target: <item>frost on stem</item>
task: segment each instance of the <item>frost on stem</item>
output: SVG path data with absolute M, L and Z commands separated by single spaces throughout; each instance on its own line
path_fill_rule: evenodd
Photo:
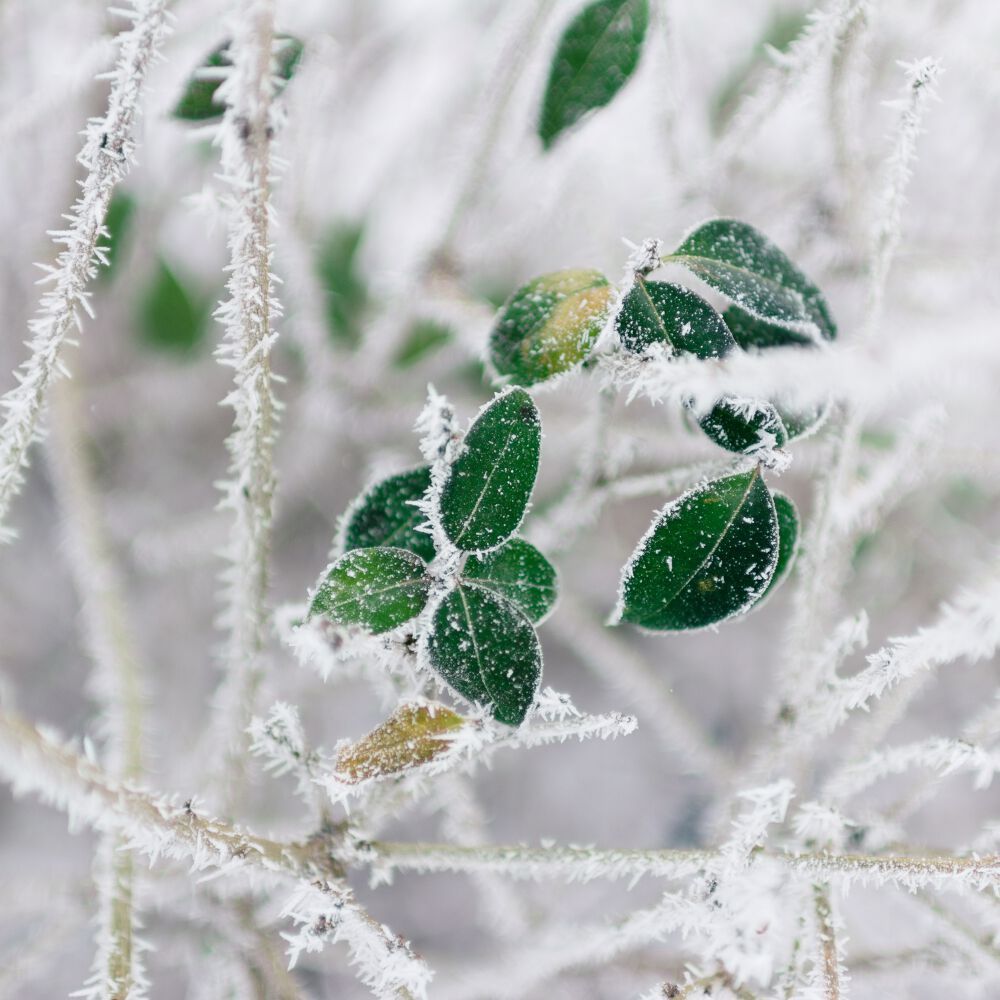
M 228 185 L 229 233 L 228 298 L 216 312 L 226 331 L 217 353 L 220 362 L 234 370 L 235 387 L 223 402 L 234 410 L 234 428 L 226 443 L 230 454 L 230 477 L 222 486 L 224 494 L 220 506 L 232 512 L 234 518 L 226 554 L 229 564 L 223 575 L 226 603 L 220 620 L 227 631 L 224 679 L 217 697 L 217 725 L 226 758 L 228 780 L 241 775 L 245 733 L 263 671 L 262 654 L 268 627 L 267 601 L 271 526 L 274 490 L 273 451 L 278 406 L 273 395 L 270 355 L 276 336 L 272 324 L 280 309 L 272 289 L 270 227 L 271 138 L 275 125 L 272 105 L 275 83 L 273 9 L 269 0 L 253 0 L 242 5 L 233 19 L 232 67 L 218 90 L 227 107 L 219 130 L 223 176 Z
M 131 20 L 131 27 L 121 35 L 121 51 L 112 79 L 107 112 L 103 118 L 93 119 L 87 124 L 84 146 L 78 158 L 87 175 L 80 183 L 82 191 L 68 217 L 68 228 L 51 233 L 54 242 L 62 248 L 53 266 L 41 265 L 45 275 L 41 282 L 49 285 L 29 326 L 31 337 L 28 344 L 31 353 L 16 374 L 18 384 L 2 397 L 3 422 L 0 432 L 0 541 L 12 537 L 3 525 L 12 500 L 22 485 L 30 445 L 38 435 L 38 424 L 51 381 L 67 372 L 59 356 L 74 330 L 82 330 L 81 311 L 92 315 L 87 286 L 105 257 L 98 243 L 106 233 L 104 221 L 114 188 L 127 172 L 134 156 L 133 132 L 146 75 L 156 56 L 167 27 L 166 0 L 135 0 L 128 11 L 119 12 Z

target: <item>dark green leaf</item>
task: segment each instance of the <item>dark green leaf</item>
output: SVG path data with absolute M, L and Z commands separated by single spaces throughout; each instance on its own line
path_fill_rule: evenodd
M 788 346 L 815 346 L 815 340 L 808 335 L 758 319 L 736 306 L 729 306 L 722 315 L 737 344 L 745 350 L 760 349 Z
M 385 478 L 370 488 L 355 501 L 345 516 L 343 539 L 343 551 L 380 546 L 393 546 L 413 552 L 428 562 L 434 558 L 435 551 L 431 536 L 416 529 L 427 517 L 411 502 L 422 499 L 430 484 L 430 470 L 427 465 Z
M 765 589 L 753 606 L 759 606 L 784 580 L 790 571 L 798 549 L 799 527 L 799 519 L 794 503 L 782 493 L 773 493 L 772 498 L 775 508 L 778 533 L 778 554 L 774 572 Z
M 438 348 L 452 340 L 452 331 L 448 326 L 433 319 L 421 319 L 414 323 L 393 358 L 393 363 L 397 368 L 404 369 L 415 365 Z
M 518 289 L 501 310 L 490 337 L 490 356 L 497 373 L 510 376 L 521 385 L 531 385 L 572 369 L 587 357 L 603 327 L 610 309 L 613 290 L 602 274 L 592 270 L 572 269 L 541 276 Z
M 637 547 L 623 573 L 617 611 L 617 619 L 655 630 L 690 630 L 710 626 L 745 611 L 761 595 L 773 575 L 778 553 L 778 532 L 775 507 L 757 468 L 704 484 L 682 495 L 662 511 Z
M 199 296 L 187 288 L 164 261 L 158 260 L 156 273 L 150 285 L 145 289 L 139 304 L 139 329 L 143 340 L 152 347 L 181 354 L 190 353 L 199 345 L 204 335 L 208 311 L 207 303 Z
M 338 624 L 362 626 L 377 634 L 390 630 L 413 618 L 423 610 L 429 594 L 430 581 L 426 573 L 426 565 L 420 557 L 404 549 L 385 547 L 355 549 L 339 558 L 329 569 L 313 598 L 310 607 L 309 615 L 321 615 Z
M 206 121 L 220 118 L 224 112 L 224 105 L 216 100 L 218 88 L 222 82 L 216 70 L 233 65 L 229 54 L 230 41 L 226 40 L 210 53 L 189 80 L 182 96 L 172 112 L 176 118 L 191 121 Z M 276 48 L 275 59 L 279 93 L 292 77 L 303 53 L 303 42 L 289 35 L 275 35 Z
M 508 725 L 520 725 L 533 702 L 540 682 L 542 662 L 541 649 L 534 628 L 518 607 L 495 592 L 484 587 L 464 583 L 449 594 L 436 610 L 427 644 L 427 651 L 431 665 L 458 694 L 479 705 L 491 705 L 494 718 Z
M 102 281 L 110 280 L 122 258 L 122 249 L 131 228 L 131 222 L 135 209 L 135 201 L 127 192 L 117 189 L 114 194 L 108 207 L 105 220 L 105 227 L 108 233 L 105 244 L 106 248 L 107 266 L 101 269 L 99 274 Z
M 787 443 L 788 434 L 779 411 L 768 401 L 726 396 L 720 399 L 709 412 L 699 419 L 699 424 L 706 434 L 718 445 L 732 452 L 746 453 L 783 447 Z
M 788 258 L 781 250 L 756 229 L 745 223 L 729 219 L 716 219 L 704 224 L 688 235 L 675 252 L 664 259 L 684 266 L 755 318 L 809 332 L 809 324 L 815 325 L 823 337 L 832 340 L 837 330 L 820 291 Z
M 679 352 L 688 352 L 700 358 L 721 357 L 734 347 L 734 340 L 721 316 L 709 303 L 690 290 L 679 285 L 647 280 L 638 274 L 633 286 L 624 299 L 616 321 L 618 334 L 624 347 L 634 353 L 641 353 L 653 343 L 663 343 Z
M 483 409 L 465 437 L 460 453 L 451 467 L 440 498 L 441 522 L 448 537 L 461 551 L 483 551 L 496 548 L 515 532 L 523 519 L 537 473 L 540 449 L 541 430 L 538 412 L 529 394 L 522 389 L 511 389 L 499 394 Z
M 340 346 L 354 348 L 360 343 L 362 323 L 369 301 L 369 294 L 367 284 L 358 266 L 357 254 L 365 231 L 362 223 L 339 222 L 332 226 L 320 246 L 316 262 L 317 274 L 326 296 L 326 319 L 331 339 Z
M 537 131 L 547 150 L 559 135 L 590 111 L 608 104 L 628 80 L 638 65 L 649 17 L 648 0 L 596 0 L 582 9 L 570 23 L 563 34 L 552 62 Z
M 554 604 L 557 593 L 557 576 L 554 568 L 536 547 L 521 539 L 515 538 L 485 556 L 469 556 L 462 572 L 464 578 L 495 591 L 514 603 L 536 624 L 546 617 Z

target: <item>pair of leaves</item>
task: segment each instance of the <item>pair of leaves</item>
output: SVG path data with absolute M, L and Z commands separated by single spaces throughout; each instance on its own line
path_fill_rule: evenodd
M 569 24 L 562 35 L 551 65 L 538 124 L 538 133 L 547 151 L 559 136 L 590 112 L 608 104 L 622 88 L 634 72 L 639 62 L 649 20 L 648 0 L 596 0 L 582 9 Z
M 456 692 L 479 705 L 491 704 L 495 719 L 511 725 L 521 724 L 534 699 L 541 678 L 541 650 L 534 627 L 552 609 L 557 591 L 556 572 L 540 552 L 523 539 L 511 537 L 522 521 L 536 477 L 540 445 L 540 422 L 533 401 L 522 389 L 504 391 L 485 407 L 471 427 L 436 499 L 443 532 L 463 554 L 464 563 L 452 589 L 432 608 L 422 647 L 431 665 Z M 426 517 L 422 505 L 431 494 L 431 469 L 424 466 L 381 480 L 354 503 L 345 518 L 341 540 L 348 551 L 329 568 L 312 601 L 310 614 L 321 614 L 342 625 L 359 625 L 376 634 L 401 626 L 421 614 L 427 605 L 433 584 L 427 564 L 436 554 L 432 538 L 420 529 Z
M 206 58 L 188 81 L 183 94 L 174 108 L 173 115 L 179 119 L 198 122 L 212 121 L 221 118 L 225 110 L 224 105 L 217 101 L 217 93 L 221 80 L 217 71 L 233 66 L 230 55 L 230 40 L 226 40 L 216 47 Z M 279 93 L 292 77 L 301 59 L 304 46 L 300 40 L 288 35 L 276 35 L 275 42 L 276 73 Z
M 798 519 L 793 503 L 781 494 L 771 495 L 757 468 L 697 486 L 666 507 L 652 524 L 623 571 L 615 619 L 653 630 L 686 631 L 714 625 L 744 612 L 760 602 L 786 576 L 794 556 L 798 533 Z

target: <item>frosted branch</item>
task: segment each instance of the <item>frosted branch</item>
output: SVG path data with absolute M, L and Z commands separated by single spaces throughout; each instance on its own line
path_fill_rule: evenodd
M 30 324 L 30 356 L 16 374 L 18 384 L 0 399 L 4 422 L 0 428 L 0 538 L 11 537 L 3 525 L 13 498 L 23 483 L 29 448 L 38 435 L 38 424 L 51 382 L 66 372 L 59 355 L 75 329 L 82 329 L 81 312 L 91 313 L 87 287 L 104 257 L 97 243 L 106 233 L 104 221 L 114 188 L 127 172 L 134 154 L 133 132 L 146 75 L 157 54 L 167 25 L 166 0 L 134 0 L 126 15 L 133 23 L 121 36 L 121 52 L 113 75 L 107 111 L 103 118 L 89 121 L 79 161 L 88 173 L 81 183 L 82 192 L 69 215 L 68 228 L 51 233 L 55 243 L 62 247 L 54 266 L 44 266 L 44 283 L 50 285 L 41 298 L 37 314 Z
M 246 0 L 233 17 L 232 68 L 218 90 L 227 107 L 220 128 L 222 170 L 230 191 L 228 298 L 216 313 L 226 330 L 218 354 L 219 362 L 234 369 L 235 386 L 224 402 L 234 409 L 234 428 L 226 443 L 230 454 L 230 477 L 223 485 L 222 507 L 231 511 L 234 517 L 227 553 L 229 565 L 223 576 L 226 594 L 222 622 L 227 631 L 224 680 L 218 693 L 216 723 L 230 777 L 241 775 L 245 735 L 264 668 L 261 655 L 267 637 L 270 537 L 275 486 L 273 460 L 277 406 L 273 393 L 270 355 L 276 336 L 271 324 L 280 311 L 272 287 L 270 234 L 270 190 L 273 78 L 274 15 L 271 0 Z M 238 782 L 229 781 L 229 796 Z

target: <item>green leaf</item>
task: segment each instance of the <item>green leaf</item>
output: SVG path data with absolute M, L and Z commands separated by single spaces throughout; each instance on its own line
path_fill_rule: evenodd
M 802 333 L 758 319 L 736 306 L 731 306 L 723 312 L 723 318 L 737 344 L 743 349 L 748 351 L 756 349 L 760 350 L 774 347 L 795 346 L 811 347 L 816 345 L 814 339 L 806 334 Z
M 799 517 L 794 503 L 784 494 L 776 492 L 771 495 L 775 508 L 778 533 L 778 551 L 775 570 L 762 594 L 754 603 L 754 607 L 761 605 L 789 574 L 798 550 L 799 530 Z
M 515 538 L 485 556 L 469 556 L 462 572 L 463 578 L 495 591 L 518 606 L 533 623 L 537 624 L 546 617 L 555 603 L 557 592 L 557 575 L 554 568 L 536 547 L 521 539 Z
M 416 554 L 400 548 L 382 547 L 356 549 L 345 554 L 333 563 L 312 599 L 309 614 L 323 616 L 338 624 L 363 626 L 376 634 L 390 630 L 412 619 L 422 611 L 428 599 L 430 584 L 425 562 Z
M 565 29 L 552 62 L 538 126 L 538 133 L 545 149 L 549 149 L 559 135 L 589 112 L 608 104 L 628 80 L 638 65 L 649 19 L 648 0 L 596 0 L 582 9 Z
M 462 551 L 485 551 L 498 547 L 517 530 L 524 516 L 537 474 L 541 436 L 540 419 L 533 400 L 523 389 L 515 388 L 499 393 L 481 412 L 467 433 L 458 457 L 451 466 L 440 497 L 441 522 L 449 539 Z
M 734 347 L 734 340 L 720 314 L 708 303 L 692 291 L 679 285 L 647 280 L 638 274 L 633 286 L 624 299 L 616 321 L 617 331 L 624 347 L 631 352 L 640 354 L 653 343 L 663 343 L 679 352 L 688 352 L 700 358 L 722 357 Z
M 157 262 L 157 270 L 151 282 L 143 292 L 139 305 L 138 327 L 143 341 L 151 347 L 179 354 L 192 353 L 202 341 L 209 310 L 205 300 L 188 289 L 178 278 L 170 267 L 162 259 Z
M 835 338 L 836 328 L 821 292 L 788 258 L 782 251 L 755 228 L 745 223 L 729 219 L 715 219 L 697 227 L 665 261 L 681 264 L 753 317 L 781 326 L 789 326 L 807 334 L 814 324 L 826 340 Z
M 105 219 L 105 227 L 107 231 L 105 255 L 107 259 L 107 266 L 100 270 L 99 275 L 102 281 L 109 281 L 113 276 L 122 258 L 123 248 L 129 232 L 136 205 L 134 200 L 127 192 L 117 189 L 109 204 Z
M 778 552 L 778 529 L 774 504 L 757 468 L 700 485 L 664 508 L 641 541 L 623 572 L 616 618 L 650 629 L 676 631 L 697 629 L 719 623 L 746 610 L 761 596 L 773 574 Z
M 730 396 L 723 396 L 709 412 L 699 419 L 699 425 L 716 444 L 730 451 L 738 453 L 752 453 L 762 449 L 781 448 L 786 444 L 789 436 L 780 414 L 776 407 L 764 400 Z
M 405 338 L 393 357 L 393 365 L 400 369 L 410 368 L 422 361 L 425 357 L 452 340 L 452 332 L 449 326 L 432 319 L 421 319 L 413 323 Z
M 214 49 L 205 59 L 189 80 L 184 91 L 173 112 L 175 118 L 190 121 L 207 121 L 221 118 L 225 109 L 224 105 L 216 100 L 218 89 L 221 83 L 218 73 L 212 71 L 233 65 L 229 54 L 230 40 L 226 40 Z M 294 74 L 303 53 L 303 44 L 299 39 L 286 35 L 276 35 L 277 48 L 275 58 L 278 83 L 277 92 L 281 91 Z
M 572 369 L 586 359 L 599 335 L 610 311 L 613 291 L 606 278 L 595 270 L 569 269 L 541 276 L 518 289 L 500 311 L 490 337 L 490 356 L 497 373 L 511 376 L 518 384 L 531 385 Z
M 418 531 L 416 527 L 426 522 L 426 516 L 412 503 L 423 498 L 430 485 L 430 466 L 422 466 L 381 480 L 356 499 L 346 513 L 343 534 L 343 551 L 380 546 L 398 547 L 412 552 L 429 562 L 436 554 L 430 534 Z
M 368 285 L 358 266 L 358 253 L 364 234 L 364 224 L 355 222 L 338 222 L 330 228 L 319 248 L 316 260 L 317 275 L 325 293 L 326 317 L 330 337 L 337 345 L 348 348 L 356 348 L 361 340 L 362 324 L 369 301 Z
M 464 582 L 445 598 L 435 612 L 426 648 L 431 665 L 458 694 L 478 705 L 491 705 L 494 718 L 508 725 L 520 725 L 533 702 L 540 682 L 542 663 L 541 649 L 533 626 L 518 607 L 494 591 Z

